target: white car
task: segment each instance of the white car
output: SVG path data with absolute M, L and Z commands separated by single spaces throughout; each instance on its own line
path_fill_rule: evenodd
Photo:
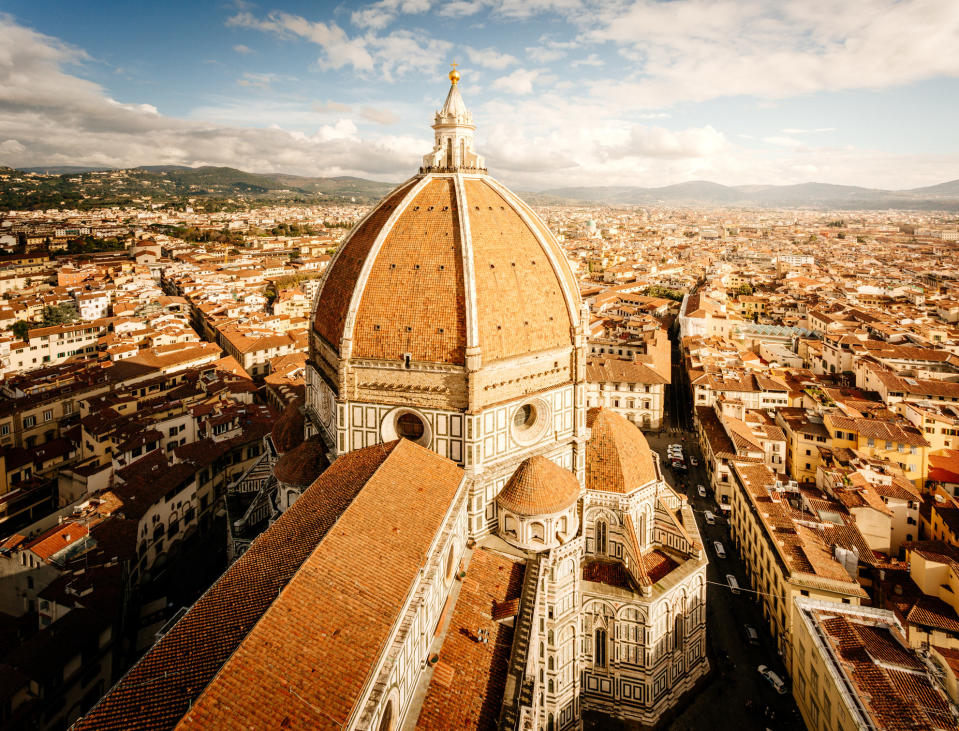
M 723 559 L 726 558 L 726 555 L 723 544 L 719 541 L 714 541 L 714 549 L 718 557 Z
M 701 484 L 697 484 L 697 491 L 700 497 L 705 498 L 707 495 L 705 486 Z
M 683 446 L 678 443 L 674 443 L 667 446 L 669 451 L 673 450 L 677 450 L 682 451 L 682 447 Z
M 757 669 L 759 673 L 763 675 L 770 683 L 778 694 L 786 694 L 786 684 L 776 673 L 764 665 L 760 665 Z

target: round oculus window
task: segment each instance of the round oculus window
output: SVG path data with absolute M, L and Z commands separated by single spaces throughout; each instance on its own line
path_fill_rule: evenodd
M 549 423 L 549 408 L 545 402 L 540 399 L 535 399 L 517 407 L 512 416 L 511 432 L 514 439 L 521 444 L 530 444 L 539 438 L 546 429 Z
M 422 420 L 415 414 L 410 412 L 406 412 L 399 416 L 396 421 L 396 433 L 398 437 L 408 439 L 414 441 L 419 441 L 423 437 L 425 430 L 425 426 Z
M 528 430 L 534 426 L 536 421 L 537 415 L 536 408 L 531 404 L 524 404 L 518 408 L 514 414 L 513 421 L 514 429 L 519 432 L 523 432 Z

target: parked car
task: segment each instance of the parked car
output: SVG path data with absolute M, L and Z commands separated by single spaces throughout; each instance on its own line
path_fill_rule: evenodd
M 679 471 L 684 472 L 688 469 L 684 463 L 678 460 L 674 460 L 671 464 L 673 469 Z
M 707 524 L 712 525 L 715 523 L 715 515 L 710 511 L 708 510 L 704 512 L 704 518 Z
M 759 645 L 759 636 L 757 631 L 752 625 L 746 624 L 744 628 L 746 637 L 748 642 L 752 645 Z
M 726 555 L 723 544 L 719 541 L 714 541 L 714 549 L 718 557 L 723 559 L 726 558 Z
M 757 669 L 759 673 L 763 675 L 770 683 L 778 694 L 786 694 L 786 684 L 779 676 L 765 665 L 760 665 Z
M 669 445 L 668 445 L 667 449 L 668 451 L 677 450 L 682 451 L 682 445 L 678 443 L 673 443 Z
M 736 578 L 733 574 L 726 574 L 727 583 L 731 589 L 731 593 L 738 595 L 740 592 L 740 588 L 738 582 Z
M 704 485 L 698 483 L 697 487 L 697 491 L 700 497 L 705 498 L 707 495 L 706 489 Z

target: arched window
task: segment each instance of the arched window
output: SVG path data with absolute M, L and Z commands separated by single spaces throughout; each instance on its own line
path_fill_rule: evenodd
M 648 541 L 647 536 L 647 518 L 646 513 L 642 513 L 640 517 L 639 536 L 640 548 L 645 548 Z
M 606 554 L 607 550 L 607 525 L 605 521 L 598 521 L 595 528 L 596 536 L 596 552 L 599 554 Z
M 505 515 L 504 518 L 504 530 L 506 534 L 511 536 L 516 537 L 517 534 L 516 521 L 511 515 Z
M 605 668 L 607 659 L 606 654 L 607 633 L 605 629 L 598 628 L 595 632 L 594 661 L 594 665 Z
M 453 147 L 451 138 L 447 138 L 447 168 L 453 168 Z
M 460 156 L 459 162 L 460 166 L 465 165 L 465 140 L 461 138 L 460 143 L 460 153 L 459 158 Z
M 545 529 L 543 523 L 535 522 L 530 525 L 531 533 L 531 538 L 533 542 L 543 543 L 545 540 Z
M 453 577 L 454 565 L 454 545 L 451 544 L 448 550 L 445 567 L 445 577 L 447 582 Z
M 378 731 L 393 731 L 394 725 L 394 714 L 393 703 L 392 698 L 388 703 L 386 708 L 382 716 L 378 727 Z
M 547 663 L 549 672 L 554 670 L 554 658 L 551 654 L 548 658 L 548 663 Z
M 567 531 L 567 518 L 568 517 L 564 516 L 559 519 L 557 526 L 557 533 L 564 535 Z
M 684 642 L 684 618 L 682 614 L 677 613 L 674 623 L 674 649 L 680 649 Z
M 554 716 L 551 712 L 548 717 L 547 731 L 555 731 L 555 725 Z

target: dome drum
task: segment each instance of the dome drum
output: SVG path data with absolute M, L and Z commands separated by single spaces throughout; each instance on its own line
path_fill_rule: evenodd
M 536 455 L 523 460 L 496 498 L 498 510 L 498 528 L 500 536 L 510 543 L 525 550 L 545 550 L 560 545 L 576 535 L 578 529 L 577 506 L 581 491 L 580 483 L 574 475 L 543 456 Z M 531 413 L 525 407 L 531 404 L 523 404 L 514 413 L 520 418 Z

